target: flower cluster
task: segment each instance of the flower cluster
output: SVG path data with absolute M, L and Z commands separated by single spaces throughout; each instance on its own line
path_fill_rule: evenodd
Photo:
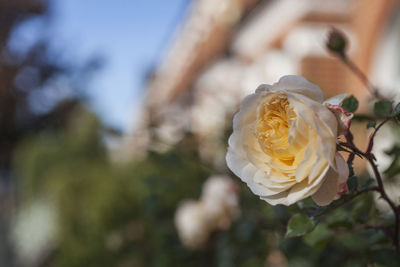
M 279 204 L 290 205 L 298 201 L 311 196 L 316 203 L 321 206 L 327 205 L 337 198 L 339 193 L 343 192 L 349 173 L 348 166 L 337 150 L 338 135 L 344 132 L 349 127 L 352 114 L 343 110 L 340 105 L 346 95 L 340 95 L 324 101 L 321 89 L 300 76 L 284 76 L 276 83 L 272 85 L 260 85 L 254 93 L 246 97 L 241 104 L 240 111 L 235 115 L 233 123 L 233 132 L 229 139 L 229 146 L 226 158 L 228 167 L 249 186 L 252 192 L 264 200 L 273 205 Z

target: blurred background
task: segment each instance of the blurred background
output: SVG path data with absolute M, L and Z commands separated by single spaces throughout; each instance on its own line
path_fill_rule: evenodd
M 366 266 L 375 254 L 373 244 L 387 242 L 384 235 L 374 230 L 352 231 L 354 226 L 375 216 L 377 208 L 371 196 L 365 196 L 362 201 L 337 210 L 312 237 L 287 239 L 283 237 L 289 216 L 311 202 L 307 201 L 291 207 L 271 207 L 253 195 L 226 167 L 225 156 L 232 118 L 242 98 L 262 83 L 272 84 L 286 74 L 302 75 L 322 88 L 325 98 L 341 93 L 354 94 L 360 101 L 360 112 L 368 112 L 369 95 L 361 83 L 345 66 L 325 49 L 326 34 L 334 26 L 348 36 L 350 57 L 389 98 L 399 100 L 400 62 L 400 4 L 394 0 L 338 0 L 334 1 L 302 0 L 154 0 L 142 1 L 114 0 L 0 0 L 0 266 L 116 266 L 120 267 L 157 266 L 343 266 Z M 223 220 L 201 232 L 195 216 L 183 221 L 197 231 L 195 244 L 185 241 L 176 211 L 187 200 L 207 203 L 204 183 L 212 175 L 223 175 L 234 199 L 223 207 Z M 386 130 L 386 149 L 399 139 Z M 362 125 L 359 140 L 368 133 Z M 331 225 L 341 225 L 340 231 L 331 229 Z M 376 256 L 384 263 L 386 253 Z

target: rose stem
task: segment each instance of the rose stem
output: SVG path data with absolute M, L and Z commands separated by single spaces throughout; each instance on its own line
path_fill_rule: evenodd
M 355 154 L 364 156 L 364 154 L 361 150 L 357 148 L 353 141 L 353 134 L 349 131 L 351 130 L 347 130 L 345 134 L 346 142 L 347 140 L 348 145 L 347 147 L 351 148 L 354 152 Z
M 399 230 L 400 222 L 399 211 L 396 206 L 393 202 L 388 196 L 384 188 L 382 177 L 379 172 L 377 166 L 374 161 L 374 156 L 371 152 L 373 147 L 374 138 L 377 132 L 390 118 L 387 118 L 379 124 L 369 138 L 369 142 L 367 147 L 366 152 L 363 152 L 354 145 L 352 132 L 348 131 L 345 136 L 347 141 L 349 145 L 355 153 L 361 154 L 370 164 L 373 170 L 376 179 L 378 184 L 378 187 L 374 189 L 379 192 L 381 196 L 388 204 L 392 210 L 394 214 L 395 218 L 395 229 L 393 239 L 394 246 L 395 246 L 398 253 L 400 253 L 399 238 Z
M 379 190 L 381 196 L 389 205 L 393 211 L 395 218 L 395 233 L 393 238 L 393 242 L 395 246 L 398 253 L 400 253 L 399 246 L 399 226 L 400 224 L 398 210 L 396 206 L 390 199 L 387 195 L 383 185 L 382 178 L 377 168 L 377 166 L 374 162 L 373 155 L 371 154 L 366 155 L 366 157 L 370 164 L 373 169 L 374 174 L 378 183 L 378 192 Z
M 336 54 L 349 69 L 362 81 L 370 93 L 376 98 L 384 101 L 384 97 L 381 96 L 378 91 L 376 87 L 371 83 L 367 77 L 357 66 L 357 65 L 348 58 L 345 52 L 338 52 Z
M 378 183 L 379 193 L 380 191 L 381 196 L 389 205 L 393 211 L 395 218 L 395 231 L 393 241 L 397 251 L 398 252 L 400 253 L 399 240 L 399 228 L 400 224 L 399 211 L 396 206 L 390 198 L 388 197 L 386 192 L 384 188 L 383 181 L 381 175 L 378 170 L 377 166 L 374 161 L 374 156 L 371 152 L 373 147 L 374 139 L 375 136 L 377 132 L 385 123 L 389 121 L 389 118 L 387 118 L 381 122 L 375 129 L 373 133 L 371 135 L 369 139 L 369 142 L 365 153 L 363 153 L 363 154 L 370 164 L 373 169 L 374 174 Z
M 366 151 L 365 154 L 370 154 L 373 147 L 374 138 L 378 130 L 388 121 L 389 121 L 389 118 L 387 118 L 379 124 L 375 129 L 371 136 L 370 135 L 368 146 Z

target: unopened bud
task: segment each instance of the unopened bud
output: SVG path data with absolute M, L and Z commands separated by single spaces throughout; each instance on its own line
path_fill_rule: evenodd
M 347 43 L 347 39 L 344 34 L 340 31 L 336 29 L 332 29 L 329 33 L 328 38 L 326 44 L 327 48 L 332 52 L 342 54 L 344 54 L 346 47 Z

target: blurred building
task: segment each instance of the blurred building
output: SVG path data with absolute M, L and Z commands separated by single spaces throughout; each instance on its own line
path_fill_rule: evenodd
M 366 74 L 372 74 L 374 64 L 386 65 L 376 55 L 378 50 L 384 50 L 382 40 L 387 40 L 389 28 L 395 31 L 393 17 L 400 17 L 397 0 L 340 0 L 332 1 L 310 0 L 271 0 L 267 1 L 253 0 L 198 0 L 193 2 L 184 22 L 178 30 L 173 42 L 148 83 L 145 107 L 138 123 L 137 128 L 129 138 L 131 145 L 125 147 L 131 151 L 141 151 L 132 147 L 154 145 L 159 148 L 179 141 L 185 132 L 194 133 L 202 144 L 200 148 L 205 157 L 222 162 L 225 151 L 225 145 L 218 151 L 218 141 L 228 125 L 227 121 L 237 109 L 239 101 L 246 95 L 253 92 L 260 83 L 275 83 L 282 75 L 293 74 L 302 75 L 322 88 L 326 98 L 341 93 L 354 94 L 362 104 L 367 102 L 369 96 L 367 91 L 355 76 L 342 63 L 327 52 L 324 45 L 328 31 L 333 27 L 341 30 L 348 36 L 350 45 L 348 52 L 350 57 Z M 150 140 L 159 140 L 150 144 Z M 388 59 L 393 56 L 389 52 Z

